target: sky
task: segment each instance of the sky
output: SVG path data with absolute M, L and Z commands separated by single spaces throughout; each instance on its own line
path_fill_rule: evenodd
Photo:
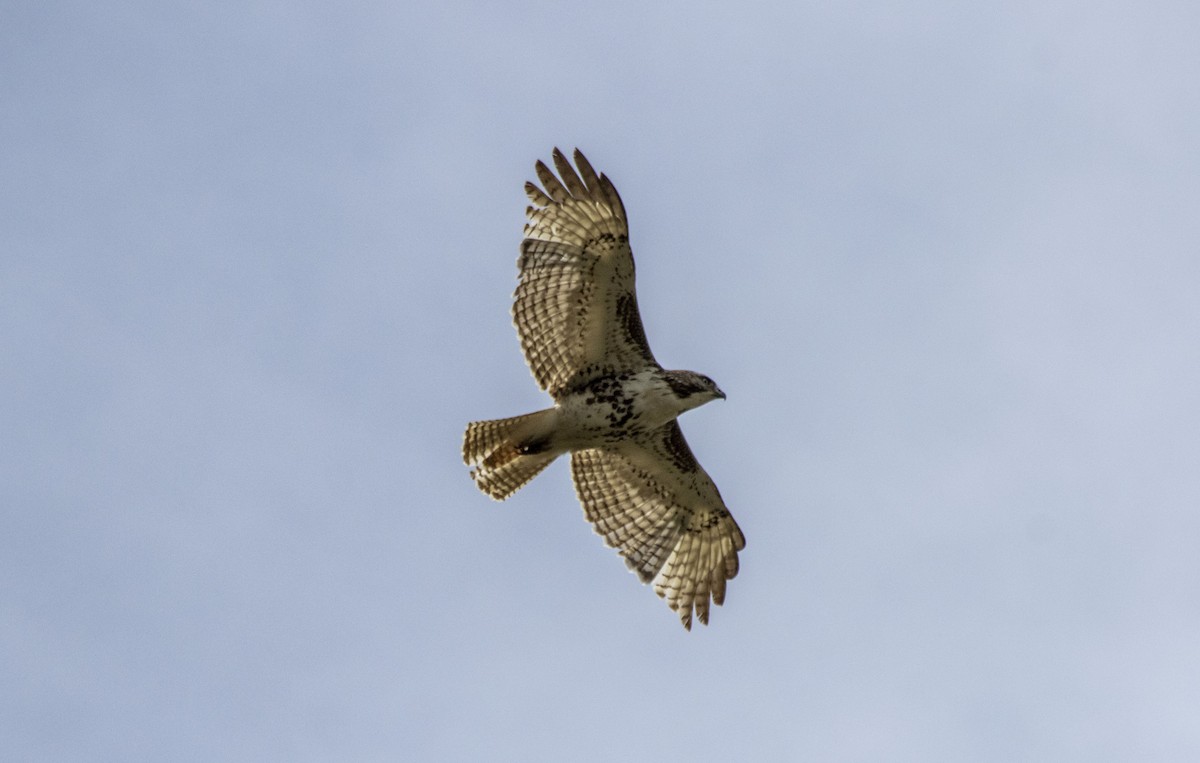
M 0 738 L 14 761 L 712 760 L 947 761 L 1200 760 L 1200 214 L 1200 6 L 1186 2 L 635 3 L 131 2 L 9 3 L 0 8 L 0 690 Z M 584 522 L 564 458 L 503 504 L 475 489 L 459 456 L 464 424 L 548 406 L 524 365 L 509 314 L 528 178 L 555 146 L 580 149 L 617 184 L 629 213 L 643 323 L 660 362 L 709 374 L 729 396 L 683 416 L 682 429 L 748 538 L 725 604 L 689 633 Z

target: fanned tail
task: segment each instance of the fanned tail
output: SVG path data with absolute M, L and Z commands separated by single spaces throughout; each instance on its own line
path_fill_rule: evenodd
M 473 422 L 468 425 L 464 436 L 463 455 L 464 463 L 475 466 L 471 474 L 478 488 L 496 500 L 504 500 L 542 471 L 558 456 L 559 452 L 549 447 L 556 414 L 554 408 L 505 419 Z

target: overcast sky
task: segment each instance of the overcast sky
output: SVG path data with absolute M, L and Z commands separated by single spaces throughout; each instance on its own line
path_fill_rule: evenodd
M 948 3 L 425 3 L 392 2 L 15 3 L 0 10 L 0 740 L 12 760 L 230 761 L 559 760 L 1200 760 L 1200 6 L 1193 2 Z M 465 422 L 524 413 L 549 404 L 526 369 L 508 316 L 528 178 L 553 147 L 579 148 L 617 184 L 629 212 L 643 321 L 660 362 L 712 375 L 729 397 L 683 416 L 683 430 L 747 535 L 741 570 L 709 625 L 689 633 L 585 523 L 563 459 L 502 505 L 475 489 L 459 456 Z

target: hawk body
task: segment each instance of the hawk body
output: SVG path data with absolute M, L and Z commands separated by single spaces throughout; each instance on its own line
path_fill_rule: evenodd
M 537 383 L 554 398 L 554 408 L 508 419 L 471 423 L 465 433 L 463 456 L 478 487 L 497 500 L 508 497 L 560 455 L 570 452 L 574 482 L 587 519 L 644 582 L 651 583 L 690 630 L 693 612 L 707 624 L 710 602 L 723 603 L 726 581 L 736 575 L 744 538 L 713 483 L 690 451 L 676 420 L 680 413 L 726 395 L 707 377 L 693 372 L 663 370 L 651 353 L 641 321 L 635 293 L 635 273 L 624 207 L 610 180 L 596 172 L 578 150 L 574 156 L 578 173 L 556 148 L 553 155 L 558 177 L 541 161 L 535 166 L 542 187 L 525 184 L 531 202 L 518 264 L 521 279 L 514 295 L 513 316 L 525 357 Z

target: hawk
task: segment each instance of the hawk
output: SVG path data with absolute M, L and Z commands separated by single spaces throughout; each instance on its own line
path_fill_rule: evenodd
M 694 372 L 664 370 L 651 353 L 640 318 L 635 291 L 635 273 L 624 206 L 609 178 L 597 174 L 581 152 L 574 151 L 575 169 L 557 147 L 552 154 L 558 177 L 540 160 L 535 168 L 542 187 L 527 182 L 524 190 L 531 201 L 518 261 L 519 277 L 512 313 L 524 355 L 536 381 L 555 400 L 552 408 L 512 418 L 469 423 L 464 436 L 463 457 L 478 488 L 496 500 L 506 499 L 564 453 L 570 453 L 574 485 L 588 521 L 645 584 L 649 582 L 690 631 L 694 612 L 702 624 L 708 624 L 710 603 L 723 604 L 726 582 L 738 573 L 738 552 L 745 547 L 744 537 L 711 479 L 695 458 L 675 419 L 684 412 L 725 395 L 709 377 Z

